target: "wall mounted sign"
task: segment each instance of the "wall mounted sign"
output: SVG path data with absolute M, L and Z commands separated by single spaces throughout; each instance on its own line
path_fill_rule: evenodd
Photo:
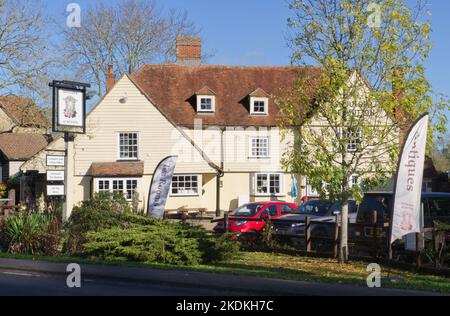
M 63 196 L 64 194 L 64 185 L 47 185 L 47 196 Z
M 85 133 L 86 96 L 86 88 L 91 86 L 88 84 L 69 81 L 58 81 L 54 80 L 50 85 L 53 89 L 53 113 L 52 122 L 54 132 Z
M 65 156 L 60 156 L 62 155 L 57 156 L 53 155 L 47 155 L 46 158 L 46 165 L 49 166 L 65 166 Z
M 47 181 L 64 181 L 64 171 L 58 171 L 48 170 L 46 174 Z

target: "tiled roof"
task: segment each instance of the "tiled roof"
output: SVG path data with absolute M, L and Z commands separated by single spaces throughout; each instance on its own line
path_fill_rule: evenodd
M 152 100 L 162 113 L 178 125 L 192 127 L 195 118 L 201 118 L 204 125 L 237 126 L 277 126 L 278 108 L 274 101 L 277 96 L 281 96 L 292 88 L 300 73 L 313 77 L 322 71 L 317 67 L 279 67 L 275 66 L 257 67 L 205 65 L 191 66 L 172 64 L 156 64 L 154 65 L 144 65 L 134 76 L 134 80 L 148 97 Z M 215 114 L 203 115 L 196 112 L 196 101 L 195 94 L 205 86 L 215 92 Z M 249 111 L 248 96 L 253 92 L 260 92 L 265 91 L 269 96 L 269 112 L 267 116 L 252 116 Z
M 210 87 L 205 86 L 201 89 L 194 94 L 198 95 L 215 95 L 216 93 L 209 88 Z
M 144 171 L 144 162 L 140 161 L 123 161 L 121 162 L 104 162 L 92 163 L 91 168 L 93 177 L 94 176 L 142 176 Z
M 28 98 L 10 95 L 11 96 L 0 96 L 0 107 L 14 120 L 17 125 L 24 127 L 47 127 L 51 126 L 49 120 L 43 112 L 32 100 Z
M 8 160 L 27 160 L 33 156 L 38 152 L 47 146 L 48 142 L 47 138 L 43 135 L 37 134 L 30 134 L 8 133 L 0 134 L 0 150 L 3 154 Z
M 263 90 L 264 89 L 258 88 L 251 93 L 249 95 L 253 97 L 267 97 L 268 95 L 268 93 Z

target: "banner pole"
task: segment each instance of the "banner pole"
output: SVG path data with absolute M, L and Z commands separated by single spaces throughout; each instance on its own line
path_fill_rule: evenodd
M 396 195 L 398 178 L 400 166 L 403 156 L 406 143 L 413 129 L 419 121 L 429 114 L 428 111 L 417 118 L 410 127 L 404 138 L 403 143 L 400 150 L 398 159 L 396 172 L 394 180 L 393 197 L 391 201 L 390 212 L 389 226 L 388 247 L 388 265 L 390 266 L 391 261 L 393 256 L 392 243 L 392 236 L 394 208 L 395 204 Z

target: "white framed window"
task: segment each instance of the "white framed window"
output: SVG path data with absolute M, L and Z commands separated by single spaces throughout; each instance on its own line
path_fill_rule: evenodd
M 362 132 L 361 128 L 352 129 L 348 128 L 346 132 L 347 145 L 347 149 L 349 152 L 353 152 L 357 150 L 359 145 L 361 144 Z
M 110 182 L 111 181 L 107 180 L 98 179 L 97 182 L 97 188 L 96 192 L 100 193 L 103 192 L 110 192 L 110 185 L 109 187 Z
M 359 177 L 356 175 L 352 175 L 349 180 L 349 184 L 351 188 L 355 186 L 358 186 L 359 184 Z
M 283 173 L 256 173 L 254 176 L 254 195 L 259 196 L 279 196 L 283 195 Z
M 432 180 L 430 179 L 423 179 L 422 186 L 422 192 L 432 192 Z
M 362 138 L 362 132 L 361 128 L 350 128 L 344 129 L 340 127 L 338 129 L 339 134 L 339 138 L 341 139 L 345 136 L 347 151 L 349 152 L 353 152 L 357 150 L 359 145 L 361 144 Z
M 118 140 L 118 149 L 117 147 L 118 155 L 118 160 L 138 160 L 139 148 L 139 136 L 137 132 L 120 132 L 117 134 Z
M 255 115 L 267 115 L 268 113 L 268 98 L 262 97 L 251 97 L 250 100 L 250 114 Z
M 171 188 L 170 191 L 172 196 L 199 196 L 199 191 L 201 180 L 201 176 L 196 174 L 184 174 L 182 175 L 174 175 L 172 178 Z
M 250 137 L 249 140 L 249 157 L 252 158 L 267 158 L 270 156 L 269 151 L 269 137 Z
M 138 179 L 134 178 L 95 178 L 95 186 L 94 191 L 97 193 L 105 192 L 116 193 L 122 193 L 127 201 L 132 201 L 134 193 L 137 191 L 138 185 Z
M 210 96 L 198 95 L 197 98 L 197 112 L 199 112 L 210 113 L 215 112 L 215 96 Z

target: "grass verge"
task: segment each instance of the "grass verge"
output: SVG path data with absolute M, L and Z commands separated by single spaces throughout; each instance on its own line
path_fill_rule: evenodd
M 366 279 L 369 273 L 366 271 L 367 263 L 361 262 L 352 262 L 344 264 L 340 264 L 331 259 L 315 258 L 278 254 L 255 252 L 241 252 L 237 259 L 229 260 L 212 265 L 178 266 L 149 263 L 138 263 L 126 261 L 106 261 L 68 257 L 52 257 L 8 254 L 0 253 L 0 258 L 11 258 L 31 260 L 44 260 L 52 262 L 74 262 L 82 264 L 103 264 L 136 267 L 145 267 L 161 269 L 222 273 L 255 276 L 291 280 L 350 284 L 366 286 Z M 442 276 L 423 274 L 396 269 L 392 269 L 382 266 L 382 287 L 450 293 L 450 279 Z

